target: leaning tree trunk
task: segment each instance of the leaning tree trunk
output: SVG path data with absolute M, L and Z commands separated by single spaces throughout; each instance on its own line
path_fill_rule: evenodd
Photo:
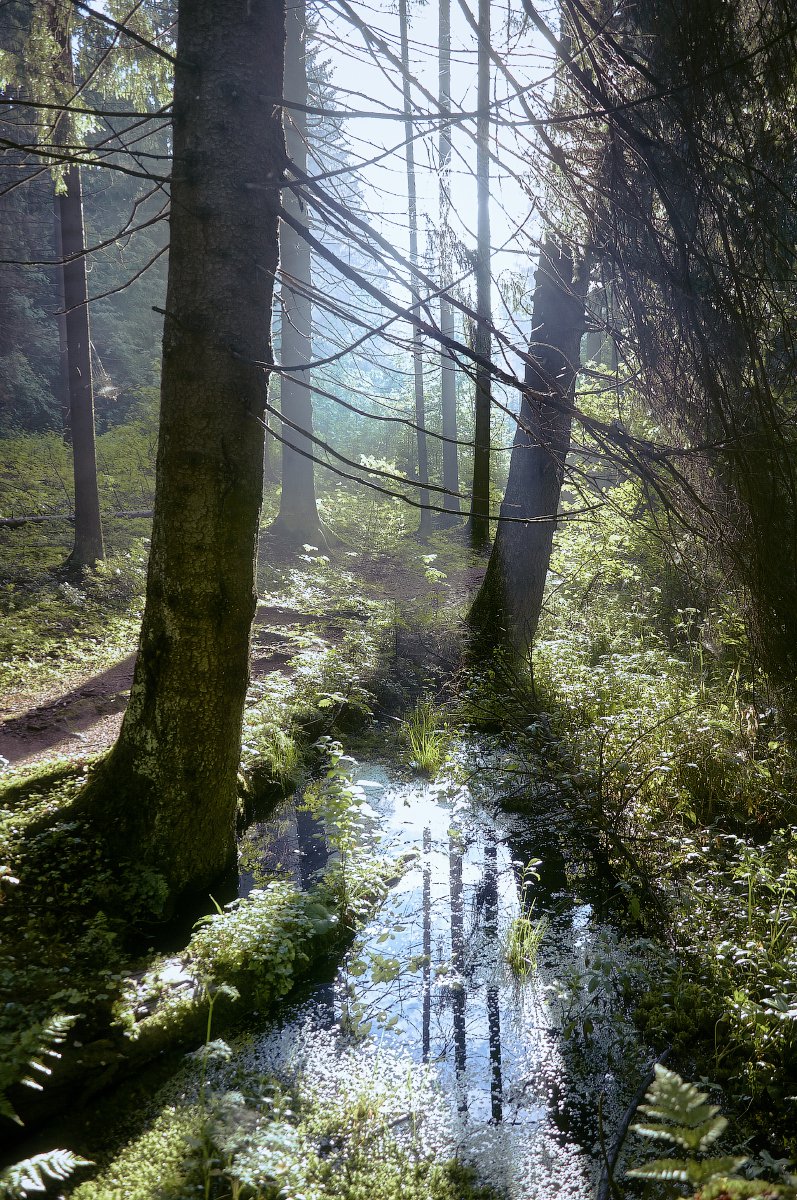
M 277 210 L 284 160 L 284 144 L 279 112 L 268 98 L 282 93 L 285 4 L 280 0 L 180 0 L 174 102 L 174 156 L 171 193 L 170 245 L 154 519 L 144 618 L 130 700 L 119 739 L 82 796 L 92 822 L 121 857 L 152 867 L 165 877 L 171 896 L 206 886 L 235 860 L 235 820 L 243 706 L 248 682 L 250 629 L 255 609 L 254 566 L 261 498 L 270 313 L 278 253 Z
M 440 286 L 444 289 L 451 284 L 451 268 L 448 241 L 450 206 L 450 165 L 452 149 L 451 130 L 445 119 L 451 113 L 450 82 L 451 60 L 451 37 L 450 0 L 439 0 L 439 98 L 441 121 L 439 137 L 439 165 L 440 177 L 439 200 L 440 232 Z M 460 517 L 457 431 L 456 363 L 451 352 L 444 346 L 440 350 L 441 372 L 441 420 L 443 440 L 442 447 L 442 481 L 447 493 L 444 498 L 445 513 L 439 519 L 439 524 L 444 527 L 458 522 Z M 440 298 L 440 326 L 442 334 L 453 342 L 456 335 L 453 306 L 444 291 Z
M 314 444 L 305 434 L 312 434 L 313 410 L 310 370 L 302 365 L 310 363 L 312 349 L 311 262 L 310 246 L 284 221 L 280 227 L 281 323 L 281 363 L 285 370 L 280 385 L 282 424 L 282 482 L 279 514 L 271 530 L 290 543 L 298 545 L 318 538 L 320 531 L 314 480 Z M 306 0 L 291 0 L 286 10 L 285 79 L 285 99 L 299 105 L 308 105 L 308 88 L 306 68 Z M 285 110 L 284 123 L 287 153 L 290 161 L 303 176 L 307 169 L 307 114 L 299 108 Z M 307 222 L 306 206 L 296 188 L 285 188 L 283 200 L 286 210 L 303 223 Z
M 566 456 L 569 450 L 580 342 L 585 323 L 586 270 L 575 274 L 572 253 L 548 240 L 542 249 L 536 279 L 532 323 L 535 338 L 530 347 L 520 414 L 512 451 L 507 488 L 501 507 L 499 527 L 484 580 L 469 614 L 474 653 L 480 656 L 500 649 L 514 659 L 527 653 L 537 629 L 556 524 Z
M 477 121 L 477 158 L 476 167 L 477 191 L 476 310 L 477 314 L 474 348 L 478 357 L 475 369 L 475 405 L 472 497 L 469 521 L 469 535 L 472 549 L 485 552 L 489 543 L 490 428 L 491 420 L 491 375 L 489 367 L 491 352 L 491 296 L 490 197 L 489 107 L 490 103 L 490 0 L 478 0 Z
M 418 265 L 417 203 L 414 150 L 414 129 L 412 119 L 412 104 L 409 63 L 407 0 L 400 0 L 398 5 L 400 28 L 407 188 L 410 261 L 414 268 Z M 423 538 L 431 532 L 431 516 L 428 487 L 429 479 L 427 445 L 425 425 L 425 404 L 422 341 L 418 325 L 414 323 L 412 341 L 414 378 L 415 418 L 416 425 L 418 480 L 420 486 L 419 499 L 422 506 L 418 534 Z M 414 275 L 412 285 L 413 312 L 418 314 L 420 305 L 420 297 Z
M 55 218 L 59 231 L 65 316 L 63 326 L 66 345 L 66 363 L 68 376 L 69 426 L 73 457 L 74 491 L 74 546 L 67 562 L 68 567 L 80 568 L 91 565 L 104 558 L 103 536 L 100 512 L 96 460 L 93 380 L 86 265 L 85 231 L 80 166 L 73 164 L 67 166 L 55 198 Z M 62 0 L 56 0 L 50 17 L 59 51 L 57 69 L 60 84 L 71 93 L 74 86 L 74 73 L 69 32 L 70 7 L 65 7 Z M 56 145 L 69 141 L 69 119 L 63 114 L 56 123 L 54 138 Z

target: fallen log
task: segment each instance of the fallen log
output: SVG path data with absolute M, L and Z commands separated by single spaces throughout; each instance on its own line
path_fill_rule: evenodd
M 74 514 L 51 513 L 45 514 L 28 515 L 16 517 L 0 518 L 0 528 L 6 528 L 11 529 L 20 527 L 27 524 L 39 524 L 51 521 L 65 521 L 74 522 Z M 102 519 L 105 520 L 114 518 L 125 519 L 152 518 L 153 510 L 123 510 L 115 512 L 102 514 Z

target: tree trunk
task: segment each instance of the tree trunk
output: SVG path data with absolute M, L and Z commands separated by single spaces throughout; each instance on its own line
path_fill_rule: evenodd
M 152 867 L 164 876 L 171 896 L 205 887 L 235 860 L 235 820 L 242 717 L 248 680 L 250 628 L 255 609 L 254 566 L 261 498 L 267 373 L 262 364 L 271 361 L 269 319 L 278 254 L 277 207 L 284 162 L 283 128 L 269 98 L 282 92 L 285 5 L 279 0 L 180 0 L 174 100 L 174 156 L 171 193 L 170 245 L 154 519 L 144 618 L 130 700 L 119 739 L 82 796 L 91 821 L 121 857 Z
M 491 319 L 490 200 L 489 108 L 490 100 L 490 0 L 479 0 L 478 19 L 479 26 L 477 80 L 477 240 L 476 263 L 476 304 L 477 316 L 474 348 L 479 358 L 475 370 L 475 410 L 473 478 L 469 531 L 471 545 L 474 550 L 484 553 L 489 543 L 490 428 L 491 406 L 491 377 L 488 365 L 491 354 L 490 323 Z
M 312 309 L 309 293 L 311 285 L 311 253 L 308 244 L 284 221 L 280 227 L 281 323 L 281 361 L 290 377 L 282 376 L 280 385 L 281 411 L 286 420 L 279 431 L 282 439 L 282 487 L 279 513 L 271 531 L 297 545 L 318 539 L 320 531 L 315 488 L 313 456 L 317 449 L 302 431 L 313 433 L 313 409 L 310 370 L 294 369 L 310 362 L 312 351 Z M 306 68 L 306 0 L 291 0 L 286 10 L 285 79 L 285 99 L 304 106 L 309 102 Z M 288 158 L 303 175 L 307 169 L 307 115 L 298 109 L 284 109 L 284 128 Z M 306 205 L 293 188 L 285 188 L 283 194 L 284 207 L 300 221 L 307 222 Z
M 68 343 L 66 325 L 66 310 L 64 294 L 63 267 L 63 255 L 60 209 L 57 197 L 54 197 L 53 210 L 54 242 L 56 265 L 54 269 L 54 277 L 59 354 L 58 367 L 55 373 L 57 381 L 57 395 L 62 416 L 64 442 L 71 445 L 69 370 Z
M 451 494 L 445 496 L 443 502 L 448 512 L 440 517 L 439 524 L 444 527 L 455 524 L 460 518 L 459 487 L 457 432 L 456 360 L 444 346 L 440 351 L 441 369 L 441 422 L 444 441 L 442 446 L 443 486 Z M 450 256 L 447 242 L 449 228 L 450 192 L 451 127 L 441 122 L 439 141 L 440 190 L 439 195 L 440 242 L 440 283 L 443 288 L 450 286 L 451 280 Z M 441 118 L 451 112 L 450 91 L 450 0 L 439 0 L 439 98 Z M 443 335 L 453 340 L 456 335 L 453 308 L 446 295 L 440 294 L 440 325 Z
M 80 166 L 66 166 L 61 189 L 55 198 L 55 213 L 60 232 L 69 398 L 69 424 L 72 446 L 75 498 L 74 547 L 67 561 L 68 567 L 83 568 L 105 558 L 100 513 L 96 461 L 93 380 L 85 250 L 85 236 Z M 51 17 L 52 27 L 59 50 L 57 69 L 60 84 L 71 91 L 74 86 L 74 73 L 69 32 L 69 11 L 56 1 Z M 56 145 L 69 141 L 69 119 L 62 115 L 56 123 L 54 141 Z
M 474 653 L 482 656 L 500 648 L 513 659 L 527 654 L 538 625 L 556 523 L 566 457 L 569 449 L 580 343 L 585 323 L 586 270 L 574 276 L 572 252 L 547 240 L 542 250 L 536 280 L 532 323 L 535 339 L 530 345 L 520 416 L 514 440 L 507 486 L 501 509 L 499 526 L 484 581 L 469 614 Z
M 404 123 L 407 183 L 410 262 L 415 268 L 418 264 L 417 203 L 415 172 L 411 89 L 409 73 L 408 23 L 407 0 L 399 0 L 399 12 L 403 90 Z M 415 418 L 417 429 L 417 477 L 420 485 L 419 499 L 422 506 L 418 534 L 423 538 L 431 532 L 431 513 L 429 509 L 428 475 L 428 458 L 425 428 L 425 404 L 423 368 L 422 341 L 418 325 L 413 325 L 413 351 Z M 420 298 L 413 275 L 412 288 L 413 309 L 418 310 Z
M 73 459 L 75 499 L 74 546 L 68 560 L 69 567 L 83 568 L 104 558 L 103 536 L 100 512 L 96 460 L 93 382 L 85 252 L 85 243 L 80 168 L 74 164 L 66 169 L 66 192 L 57 197 L 60 222 L 63 263 L 63 287 L 69 387 L 69 419 Z

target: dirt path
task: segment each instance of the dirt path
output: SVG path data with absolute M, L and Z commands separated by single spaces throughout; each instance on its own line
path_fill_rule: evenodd
M 76 678 L 69 691 L 20 694 L 0 701 L 0 757 L 14 767 L 60 758 L 82 759 L 110 747 L 118 734 L 131 686 L 135 656 L 131 654 L 103 672 Z M 288 636 L 274 627 L 303 626 L 320 621 L 289 609 L 261 607 L 257 614 L 252 646 L 252 679 L 258 679 L 274 671 L 291 674 L 294 650 Z
M 101 673 L 70 678 L 66 692 L 55 688 L 0 698 L 0 775 L 6 762 L 14 768 L 58 758 L 83 759 L 110 747 L 118 734 L 131 686 L 135 656 L 133 652 Z M 360 619 L 355 611 L 340 611 L 324 616 L 307 614 L 295 609 L 261 604 L 257 610 L 252 640 L 251 676 L 254 681 L 276 671 L 291 676 L 297 645 L 290 633 L 313 628 L 326 641 L 337 645 L 352 622 Z M 403 602 L 411 601 L 430 586 L 416 567 L 410 570 L 398 559 L 386 558 L 384 562 L 372 564 L 367 576 L 370 594 Z M 485 569 L 481 565 L 459 572 L 453 581 L 454 591 L 461 594 L 474 591 Z

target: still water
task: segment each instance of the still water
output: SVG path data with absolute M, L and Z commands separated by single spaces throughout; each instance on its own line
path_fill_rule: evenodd
M 319 985 L 311 997 L 257 1034 L 261 1066 L 287 1079 L 299 1071 L 322 1082 L 347 1073 L 377 1087 L 380 1077 L 406 1073 L 409 1088 L 424 1096 L 412 1116 L 414 1135 L 429 1138 L 438 1153 L 474 1164 L 482 1178 L 519 1200 L 584 1200 L 593 1195 L 600 1168 L 602 1136 L 607 1142 L 649 1062 L 624 1013 L 621 985 L 636 968 L 627 947 L 598 916 L 596 896 L 565 849 L 564 816 L 553 795 L 522 819 L 502 813 L 486 772 L 463 758 L 456 778 L 432 783 L 371 763 L 356 766 L 375 853 L 395 857 L 413 855 L 408 868 L 345 959 L 334 982 Z M 243 895 L 265 874 L 280 870 L 307 885 L 329 857 L 324 831 L 309 814 L 289 802 L 268 822 L 250 828 L 243 860 L 256 865 L 240 877 Z M 540 943 L 522 979 L 507 964 L 514 921 L 525 916 Z

